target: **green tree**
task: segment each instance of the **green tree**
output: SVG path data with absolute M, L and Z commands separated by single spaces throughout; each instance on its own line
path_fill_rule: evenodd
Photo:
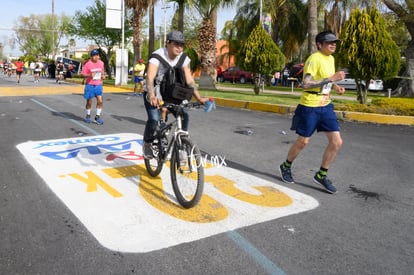
M 291 60 L 296 59 L 301 52 L 301 47 L 307 36 L 307 6 L 300 0 L 291 0 L 287 1 L 277 0 L 263 0 L 263 12 L 269 12 L 272 18 L 272 37 L 274 42 L 280 46 L 287 59 Z M 238 2 L 237 13 L 234 19 L 234 24 L 237 30 L 237 39 L 241 44 L 245 41 L 252 31 L 260 21 L 260 14 L 259 10 L 260 0 L 244 0 Z
M 272 75 L 276 71 L 280 71 L 285 63 L 285 58 L 279 47 L 275 44 L 271 38 L 262 27 L 261 24 L 258 24 L 241 48 L 239 54 L 240 58 L 239 62 L 240 66 L 246 70 L 254 71 L 256 79 L 260 80 L 255 82 L 254 92 L 259 95 L 260 89 L 260 83 L 261 76 L 267 75 L 265 76 Z
M 28 17 L 20 16 L 14 27 L 15 37 L 15 41 L 19 46 L 19 50 L 23 52 L 26 55 L 39 56 L 37 55 L 48 56 L 53 53 L 53 45 L 59 45 L 62 38 L 67 36 L 67 30 L 69 23 L 69 17 L 62 15 L 59 17 L 53 17 L 49 14 L 43 15 L 33 15 L 33 14 Z M 55 30 L 51 30 L 52 20 L 54 20 Z M 53 41 L 53 31 L 55 31 L 54 42 Z
M 315 52 L 317 50 L 315 42 L 315 38 L 318 32 L 318 22 L 317 11 L 318 7 L 317 4 L 317 0 L 309 0 L 308 3 L 308 49 L 309 53 Z
M 120 46 L 122 41 L 122 33 L 121 29 L 112 29 L 106 28 L 106 22 L 105 18 L 106 12 L 106 8 L 105 3 L 99 0 L 95 0 L 94 6 L 87 7 L 85 12 L 80 11 L 76 11 L 69 29 L 70 34 L 84 39 L 93 41 L 100 48 L 100 55 L 105 65 L 106 72 L 109 78 L 111 78 L 111 73 L 110 62 L 114 46 Z M 125 38 L 131 37 L 132 33 L 131 27 L 127 20 L 125 20 L 124 31 Z M 102 49 L 105 48 L 106 52 Z
M 149 0 L 125 0 L 126 7 L 132 9 L 132 17 L 128 25 L 132 26 L 133 36 L 133 43 L 132 41 L 134 52 L 135 60 L 134 65 L 141 57 L 142 52 L 143 34 L 143 19 L 145 15 L 147 10 L 150 6 L 155 4 L 155 1 Z
M 362 12 L 358 9 L 353 10 L 349 19 L 345 25 L 340 37 L 341 41 L 338 55 L 340 64 L 348 68 L 350 73 L 354 76 L 357 82 L 358 94 L 357 98 L 360 103 L 365 104 L 367 99 L 367 85 L 360 85 L 362 80 L 367 84 L 372 79 L 386 79 L 396 76 L 399 70 L 400 64 L 400 59 L 399 50 L 396 44 L 386 30 L 384 21 L 376 8 L 372 8 L 368 13 L 365 8 Z
M 408 46 L 405 51 L 406 65 L 406 70 L 404 74 L 403 73 L 404 78 L 399 84 L 395 92 L 401 95 L 410 97 L 414 97 L 414 43 L 413 39 L 414 35 L 414 5 L 412 0 L 404 0 L 399 1 L 391 0 L 383 0 L 386 6 L 395 13 L 400 20 L 404 23 L 411 37 L 411 41 L 409 42 Z
M 200 14 L 202 18 L 202 22 L 198 34 L 200 58 L 201 71 L 200 86 L 212 88 L 215 88 L 215 81 L 217 72 L 216 69 L 216 45 L 217 23 L 217 16 L 218 8 L 221 6 L 225 7 L 233 4 L 234 0 L 200 0 L 194 3 L 194 6 Z
M 235 22 L 231 20 L 227 20 L 229 21 L 226 21 L 224 27 L 221 32 L 221 39 L 225 40 L 226 44 L 222 46 L 219 50 L 220 55 L 219 56 L 220 60 L 218 62 L 219 64 L 223 64 L 225 58 L 226 58 L 228 63 L 226 67 L 230 67 L 231 57 L 236 55 L 237 52 L 240 47 L 240 42 L 237 38 L 237 29 L 234 23 Z M 225 55 L 220 53 L 225 52 Z
M 184 32 L 184 12 L 187 4 L 188 7 L 187 8 L 191 7 L 191 6 L 193 2 L 192 0 L 171 0 L 168 2 L 174 2 L 178 4 L 178 8 L 176 12 L 178 14 L 177 19 L 177 25 L 176 29 L 182 32 Z

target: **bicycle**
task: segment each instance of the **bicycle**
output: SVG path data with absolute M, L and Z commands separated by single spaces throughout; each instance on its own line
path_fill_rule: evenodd
M 182 130 L 182 124 L 183 110 L 186 109 L 200 108 L 202 104 L 197 102 L 189 102 L 185 100 L 181 104 L 165 103 L 159 107 L 164 107 L 175 116 L 175 120 L 167 124 L 162 125 L 159 123 L 155 132 L 155 139 L 152 144 L 154 158 L 144 160 L 147 171 L 153 177 L 159 175 L 165 163 L 170 159 L 170 176 L 173 189 L 176 198 L 180 205 L 187 209 L 195 206 L 201 198 L 204 187 L 204 169 L 202 165 L 201 154 L 199 148 L 191 141 L 188 131 Z

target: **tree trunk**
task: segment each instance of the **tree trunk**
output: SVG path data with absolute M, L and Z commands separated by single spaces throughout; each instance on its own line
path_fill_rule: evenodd
M 394 95 L 402 96 L 407 97 L 414 97 L 414 63 L 414 42 L 411 40 L 409 43 L 407 48 L 405 52 L 406 59 L 407 61 L 406 66 L 406 70 L 403 75 L 404 78 L 399 82 L 398 87 L 391 93 Z
M 199 40 L 201 55 L 201 68 L 202 74 L 206 74 L 210 76 L 209 82 L 211 84 L 206 86 L 215 86 L 216 74 L 217 74 L 216 69 L 216 26 L 212 24 L 211 18 L 204 18 L 201 26 L 199 32 Z M 212 17 L 217 16 L 217 10 L 212 13 Z M 200 89 L 205 87 L 200 82 Z
M 308 52 L 311 53 L 315 52 L 317 50 L 315 40 L 318 31 L 317 26 L 317 0 L 309 0 L 308 3 Z
M 360 79 L 355 79 L 357 90 L 357 101 L 361 104 L 366 104 L 367 102 L 368 87 L 367 85 L 369 84 L 369 80 L 364 82 L 368 84 L 366 85 L 362 85 Z
M 154 0 L 152 0 L 149 9 L 149 52 L 148 50 L 149 56 L 155 49 L 155 24 L 154 11 L 154 7 L 155 5 Z M 142 57 L 142 53 L 136 60 L 133 60 L 136 61 L 140 58 Z M 135 66 L 135 62 L 134 63 Z
M 262 83 L 261 79 L 261 75 L 259 74 L 255 74 L 254 81 L 254 92 L 256 95 L 260 94 L 260 91 L 261 81 Z
M 402 75 L 408 78 L 403 80 L 399 84 L 397 89 L 392 93 L 395 94 L 397 93 L 403 96 L 414 97 L 414 43 L 412 39 L 409 43 L 405 52 L 405 55 L 407 62 L 406 72 Z M 400 20 L 402 20 L 411 36 L 414 37 L 414 7 L 411 0 L 405 0 L 406 4 L 407 4 L 405 8 L 396 1 L 392 0 L 383 0 L 386 6 L 396 14 Z
M 142 48 L 142 38 L 143 40 L 142 31 L 142 21 L 144 14 L 144 10 L 138 8 L 134 8 L 133 11 L 132 25 L 133 31 L 133 44 L 135 63 L 137 60 L 141 56 Z
M 179 1 L 178 4 L 179 4 L 178 11 L 178 30 L 182 32 L 184 32 L 184 18 L 185 2 L 187 1 Z

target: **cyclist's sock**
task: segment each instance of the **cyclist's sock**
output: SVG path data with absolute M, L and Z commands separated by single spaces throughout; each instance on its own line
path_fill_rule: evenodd
M 102 109 L 97 109 L 96 111 L 96 115 L 99 116 L 101 115 Z
M 286 159 L 286 160 L 283 164 L 284 167 L 287 168 L 291 168 L 292 164 L 292 162 Z
M 87 115 L 90 115 L 91 113 L 91 109 L 87 109 L 86 111 Z
M 328 169 L 321 167 L 320 168 L 318 172 L 317 171 L 317 175 L 319 178 L 323 178 L 327 176 L 328 170 Z

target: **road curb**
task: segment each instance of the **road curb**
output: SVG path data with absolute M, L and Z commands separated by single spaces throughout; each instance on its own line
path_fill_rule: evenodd
M 414 116 L 403 116 L 387 115 L 368 113 L 341 111 L 336 111 L 337 118 L 340 120 L 349 121 L 354 121 L 371 123 L 382 124 L 403 125 L 414 126 Z M 294 112 L 296 108 L 296 106 L 283 105 L 264 103 L 235 100 L 220 98 L 214 98 L 217 106 L 236 108 L 257 111 L 270 112 L 282 114 L 290 114 Z M 106 88 L 113 87 L 118 88 L 110 92 L 112 93 L 130 91 L 132 90 L 128 87 L 117 86 L 104 84 Z M 61 93 L 60 90 L 52 92 L 55 88 L 51 88 L 46 90 L 44 94 Z M 25 95 L 32 95 L 36 94 L 32 90 L 19 94 L 20 96 Z M 7 93 L 1 94 L 0 92 L 0 96 L 8 96 L 13 95 Z M 76 81 L 70 80 L 66 82 L 79 83 Z
M 353 112 L 343 111 L 335 111 L 338 119 L 348 121 L 353 121 L 373 123 L 382 124 L 405 125 L 414 126 L 414 116 L 403 116 L 387 115 L 368 113 Z M 287 114 L 295 112 L 296 107 L 285 105 L 280 105 L 274 104 L 253 102 L 236 100 L 232 100 L 220 98 L 215 98 L 215 103 L 219 106 L 237 108 L 252 110 L 256 111 L 271 112 L 283 114 Z

